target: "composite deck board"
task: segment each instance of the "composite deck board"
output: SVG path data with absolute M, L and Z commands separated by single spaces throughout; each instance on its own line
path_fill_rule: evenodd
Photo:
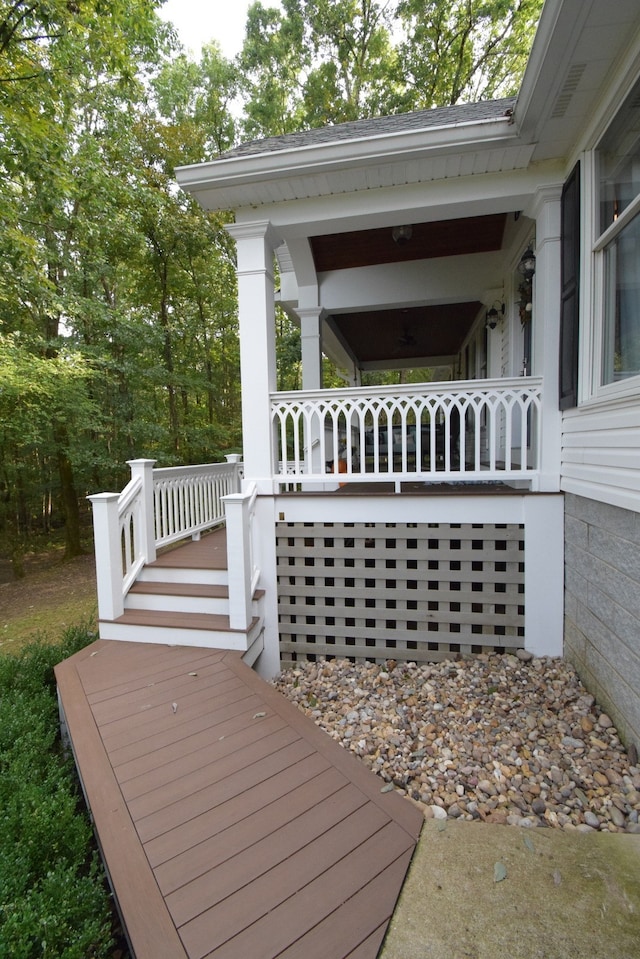
M 150 663 L 143 680 L 122 678 L 118 680 L 115 686 L 105 686 L 92 690 L 87 690 L 88 699 L 92 705 L 117 697 L 138 692 L 142 696 L 147 697 L 157 691 L 161 696 L 163 683 L 169 682 L 173 690 L 185 685 L 193 686 L 191 673 L 197 673 L 201 681 L 198 688 L 203 688 L 202 680 L 206 677 L 210 683 L 227 681 L 229 677 L 228 672 L 220 661 L 211 663 L 205 653 L 188 661 L 188 671 L 181 677 L 175 676 L 175 654 L 171 646 L 171 655 L 166 661 Z
M 136 583 L 130 588 L 131 593 L 139 594 L 158 595 L 162 596 L 167 594 L 206 598 L 228 598 L 228 587 L 219 585 L 147 582 L 141 581 Z
M 192 797 L 210 789 L 211 784 L 227 784 L 232 777 L 251 768 L 255 768 L 260 760 L 258 768 L 271 767 L 273 757 L 291 757 L 291 748 L 296 759 L 301 754 L 298 745 L 303 742 L 291 727 L 287 726 L 251 743 L 222 758 L 212 758 L 217 755 L 215 749 L 203 751 L 199 768 L 185 771 L 184 775 L 176 775 L 177 770 L 172 770 L 168 781 L 147 790 L 136 798 L 127 797 L 130 811 L 136 821 L 180 804 Z M 212 761 L 206 762 L 211 755 Z
M 230 715 L 211 713 L 211 698 L 215 696 L 221 709 L 233 703 L 236 712 L 249 708 L 248 700 L 254 698 L 250 692 L 239 701 L 236 689 L 230 689 L 225 682 L 224 687 L 212 687 L 198 694 L 200 698 L 190 697 L 188 705 L 184 705 L 180 712 L 180 721 L 176 722 L 166 710 L 162 710 L 162 715 L 151 715 L 145 713 L 143 722 L 138 722 L 139 736 L 132 741 L 130 729 L 133 724 L 130 719 L 112 723 L 103 738 L 109 741 L 109 751 L 122 750 L 124 756 L 115 762 L 125 761 L 124 754 L 126 750 L 133 756 L 138 756 L 141 750 L 146 751 L 145 738 L 155 737 L 167 744 L 185 739 L 183 726 L 190 725 L 190 734 L 200 729 L 210 728 L 223 720 L 228 721 Z M 229 702 L 225 701 L 230 693 Z
M 164 749 L 161 755 L 162 761 L 160 765 L 152 766 L 148 771 L 141 768 L 138 760 L 117 769 L 117 777 L 125 798 L 130 801 L 142 795 L 156 791 L 174 781 L 179 780 L 202 768 L 203 760 L 210 750 L 212 754 L 215 748 L 211 745 L 209 732 L 194 737 L 190 740 L 188 753 L 183 750 L 174 759 L 172 754 L 167 762 Z M 283 730 L 291 730 L 278 717 L 269 717 L 258 729 L 246 728 L 228 734 L 220 745 L 228 752 L 236 751 L 253 742 L 260 741 L 260 749 L 264 745 L 261 740 Z M 215 755 L 219 756 L 223 750 L 218 748 Z
M 111 710 L 103 711 L 105 732 L 104 739 L 109 741 L 110 749 L 124 749 L 128 746 L 133 746 L 151 736 L 160 737 L 163 733 L 173 731 L 182 737 L 182 727 L 190 723 L 194 730 L 200 720 L 206 718 L 210 727 L 221 721 L 227 721 L 233 716 L 248 709 L 256 697 L 235 679 L 228 677 L 219 683 L 210 683 L 203 679 L 201 688 L 196 692 L 179 688 L 167 691 L 176 698 L 170 702 L 157 702 L 155 694 L 146 701 L 142 700 L 139 707 L 133 710 L 127 709 L 120 719 Z M 216 710 L 212 712 L 211 703 L 215 698 Z
M 342 777 L 336 781 L 334 771 L 329 770 L 325 782 L 314 780 L 288 794 L 286 803 L 274 803 L 263 809 L 258 810 L 240 822 L 232 825 L 158 867 L 155 875 L 163 894 L 168 895 L 193 880 L 206 875 L 222 864 L 246 853 L 253 858 L 260 845 L 275 843 L 279 854 L 284 858 L 293 841 L 301 845 L 311 841 L 326 828 L 327 817 L 334 816 L 338 810 L 346 816 L 365 802 L 360 792 L 349 785 L 345 786 Z M 318 802 L 318 796 L 323 788 L 328 788 L 327 794 Z
M 217 932 L 222 938 L 229 929 L 225 929 L 226 917 L 231 916 L 236 906 L 245 911 L 246 917 L 250 921 L 268 913 L 299 891 L 300 887 L 315 879 L 333 865 L 337 859 L 346 856 L 383 827 L 385 814 L 368 803 L 365 808 L 352 812 L 330 827 L 326 825 L 323 833 L 309 842 L 304 839 L 286 849 L 280 849 L 277 839 L 272 843 L 266 843 L 233 858 L 194 880 L 165 898 L 176 925 L 181 926 L 206 914 L 206 910 L 223 904 L 222 914 L 216 923 Z M 246 902 L 248 892 L 250 902 Z
M 286 776 L 299 761 L 312 755 L 313 747 L 301 739 L 295 742 L 247 768 L 235 771 L 223 779 L 182 798 L 180 802 L 166 807 L 157 812 L 151 812 L 136 819 L 136 828 L 143 841 L 153 838 L 223 803 L 259 786 L 263 782 L 274 776 Z
M 222 527 L 203 535 L 201 539 L 165 549 L 150 566 L 160 568 L 218 569 L 223 570 L 227 568 L 227 550 L 226 527 Z
M 190 613 L 156 610 L 127 609 L 122 615 L 115 619 L 114 623 L 134 626 L 179 629 L 192 629 L 233 632 L 240 632 L 229 627 L 229 617 L 223 614 L 211 613 Z M 257 623 L 258 618 L 254 616 L 250 628 Z
M 101 640 L 57 667 L 56 674 L 66 722 L 101 848 L 136 959 L 314 959 L 373 959 L 379 950 L 423 821 L 417 809 L 393 793 L 381 793 L 381 781 L 246 666 L 237 652 Z
M 242 821 L 261 809 L 277 804 L 283 805 L 287 802 L 292 789 L 314 782 L 316 778 L 330 769 L 330 762 L 316 753 L 295 767 L 291 776 L 285 781 L 283 777 L 276 776 L 247 793 L 228 801 L 185 823 L 180 827 L 157 837 L 145 844 L 145 850 L 152 866 L 156 866 L 166 862 L 179 855 L 182 851 L 192 849 L 206 837 L 215 835 L 229 826 Z

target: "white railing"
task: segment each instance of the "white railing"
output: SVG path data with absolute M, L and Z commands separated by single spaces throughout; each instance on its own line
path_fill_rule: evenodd
M 270 399 L 276 442 L 277 481 L 290 487 L 293 482 L 303 486 L 327 482 L 327 472 L 340 482 L 420 481 L 431 482 L 455 481 L 528 480 L 533 487 L 540 469 L 542 378 L 527 378 L 418 384 L 403 386 L 275 393 Z
M 197 538 L 201 532 L 223 522 L 226 517 L 222 498 L 239 490 L 239 463 L 228 463 L 203 466 L 158 469 L 153 471 L 153 487 L 156 547 L 167 545 L 188 535 Z
M 93 515 L 99 618 L 113 621 L 124 612 L 124 598 L 143 566 L 155 560 L 157 548 L 187 537 L 198 538 L 203 530 L 222 524 L 225 519 L 224 497 L 239 492 L 242 468 L 237 456 L 233 462 L 154 470 L 154 460 L 129 461 L 132 477 L 122 493 L 102 493 L 88 497 L 93 506 Z

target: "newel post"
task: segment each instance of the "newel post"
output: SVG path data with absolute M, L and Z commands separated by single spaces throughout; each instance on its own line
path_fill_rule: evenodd
M 130 467 L 132 480 L 140 478 L 142 485 L 141 495 L 142 499 L 142 509 L 140 513 L 140 528 L 138 532 L 139 539 L 137 549 L 144 559 L 144 563 L 148 564 L 155 561 L 156 555 L 153 474 L 153 468 L 156 461 L 151 459 L 140 459 L 127 461 Z
M 119 493 L 101 493 L 87 497 L 92 503 L 98 601 L 98 614 L 100 619 L 113 620 L 122 615 L 124 611 L 122 553 L 121 549 L 118 506 L 119 502 Z
M 233 492 L 238 494 L 241 490 L 240 471 L 240 464 L 242 460 L 242 454 L 236 454 L 225 454 L 225 458 L 228 464 L 235 466 L 233 485 L 234 487 Z
M 250 497 L 240 493 L 224 496 L 223 501 L 225 510 L 227 537 L 227 555 L 230 625 L 232 629 L 247 630 L 252 620 L 251 606 L 252 602 L 251 589 L 252 574 L 251 537 L 249 514 Z

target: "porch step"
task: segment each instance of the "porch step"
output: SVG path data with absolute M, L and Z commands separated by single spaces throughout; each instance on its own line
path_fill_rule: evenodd
M 229 618 L 228 574 L 226 567 L 226 530 L 218 529 L 196 541 L 192 541 L 167 550 L 152 563 L 144 567 L 125 597 L 124 614 L 114 621 L 100 620 L 99 631 L 101 639 L 148 643 L 161 643 L 174 646 L 194 646 L 240 650 L 247 664 L 252 665 L 263 649 L 263 627 L 262 600 L 265 590 L 256 590 L 252 599 L 252 620 L 246 630 L 231 629 Z
M 261 616 L 254 616 L 246 632 L 231 628 L 228 616 L 220 614 L 183 612 L 164 610 L 127 609 L 122 616 L 113 621 L 100 620 L 100 637 L 104 639 L 121 640 L 133 642 L 149 642 L 180 646 L 206 646 L 247 651 L 261 635 L 263 626 Z
M 193 613 L 225 614 L 228 610 L 228 587 L 224 585 L 183 582 L 167 582 L 138 580 L 131 588 L 125 600 L 125 609 L 152 610 L 168 610 Z M 264 590 L 257 590 L 253 595 L 254 607 L 264 595 Z
M 184 584 L 184 585 L 221 586 L 226 587 L 228 583 L 228 572 L 226 568 L 203 568 L 180 566 L 157 565 L 153 563 L 144 567 L 140 572 L 137 583 Z
M 226 586 L 228 582 L 227 563 L 227 540 L 225 528 L 220 528 L 202 536 L 200 540 L 190 541 L 168 549 L 157 557 L 155 561 L 144 567 L 138 578 L 138 582 L 182 583 L 186 584 Z

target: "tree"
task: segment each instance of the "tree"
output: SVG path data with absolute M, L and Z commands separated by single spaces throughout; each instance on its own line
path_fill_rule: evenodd
M 260 2 L 253 3 L 248 12 L 245 40 L 238 61 L 242 79 L 241 84 L 244 100 L 243 132 L 246 137 L 254 138 L 291 133 L 305 127 L 305 120 L 302 93 L 302 77 L 310 65 L 310 52 L 305 42 L 304 27 L 298 8 L 298 0 L 283 0 L 284 14 L 272 7 L 264 8 Z
M 47 502 L 42 493 L 47 484 L 47 475 L 53 465 L 63 471 L 71 462 L 73 441 L 91 424 L 97 429 L 102 415 L 91 397 L 90 384 L 95 372 L 84 357 L 72 348 L 58 351 L 56 357 L 49 357 L 41 342 L 19 334 L 0 335 L 0 460 L 2 464 L 0 530 L 4 529 L 4 538 L 14 561 L 14 566 L 19 570 L 21 547 L 30 534 L 33 511 L 30 502 L 40 492 L 41 520 L 47 524 Z M 72 475 L 68 480 L 67 490 L 74 490 Z
M 322 125 L 511 94 L 517 90 L 542 6 L 542 0 L 376 0 L 283 0 L 283 12 L 254 3 L 249 12 L 245 44 L 239 60 L 244 75 L 245 117 L 243 128 L 248 137 L 279 135 Z
M 412 109 L 452 105 L 458 102 L 497 98 L 513 94 L 518 90 L 544 0 L 427 0 L 400 0 L 397 13 L 405 35 L 398 47 L 398 68 L 407 88 L 403 106 Z
M 86 0 L 80 5 L 53 0 L 36 4 L 18 0 L 0 6 L 0 216 L 5 227 L 0 240 L 0 268 L 11 280 L 0 301 L 0 320 L 5 331 L 25 334 L 29 339 L 28 355 L 56 365 L 60 357 L 68 355 L 65 339 L 76 348 L 74 337 L 88 314 L 95 313 L 88 278 L 95 271 L 96 228 L 88 215 L 93 186 L 99 182 L 99 151 L 94 150 L 108 122 L 141 88 L 136 78 L 139 61 L 155 62 L 162 36 L 152 0 L 113 0 L 109 7 L 110 17 L 104 16 L 102 0 Z M 57 464 L 59 502 L 65 518 L 67 556 L 81 551 L 79 507 L 73 453 L 75 438 L 59 404 L 47 420 L 51 444 L 46 456 Z
M 239 61 L 244 78 L 245 109 L 244 130 L 247 136 L 283 135 L 300 129 L 376 115 L 395 105 L 398 93 L 394 78 L 395 54 L 390 39 L 390 4 L 367 0 L 283 0 L 283 12 L 254 3 L 249 10 L 245 43 Z

